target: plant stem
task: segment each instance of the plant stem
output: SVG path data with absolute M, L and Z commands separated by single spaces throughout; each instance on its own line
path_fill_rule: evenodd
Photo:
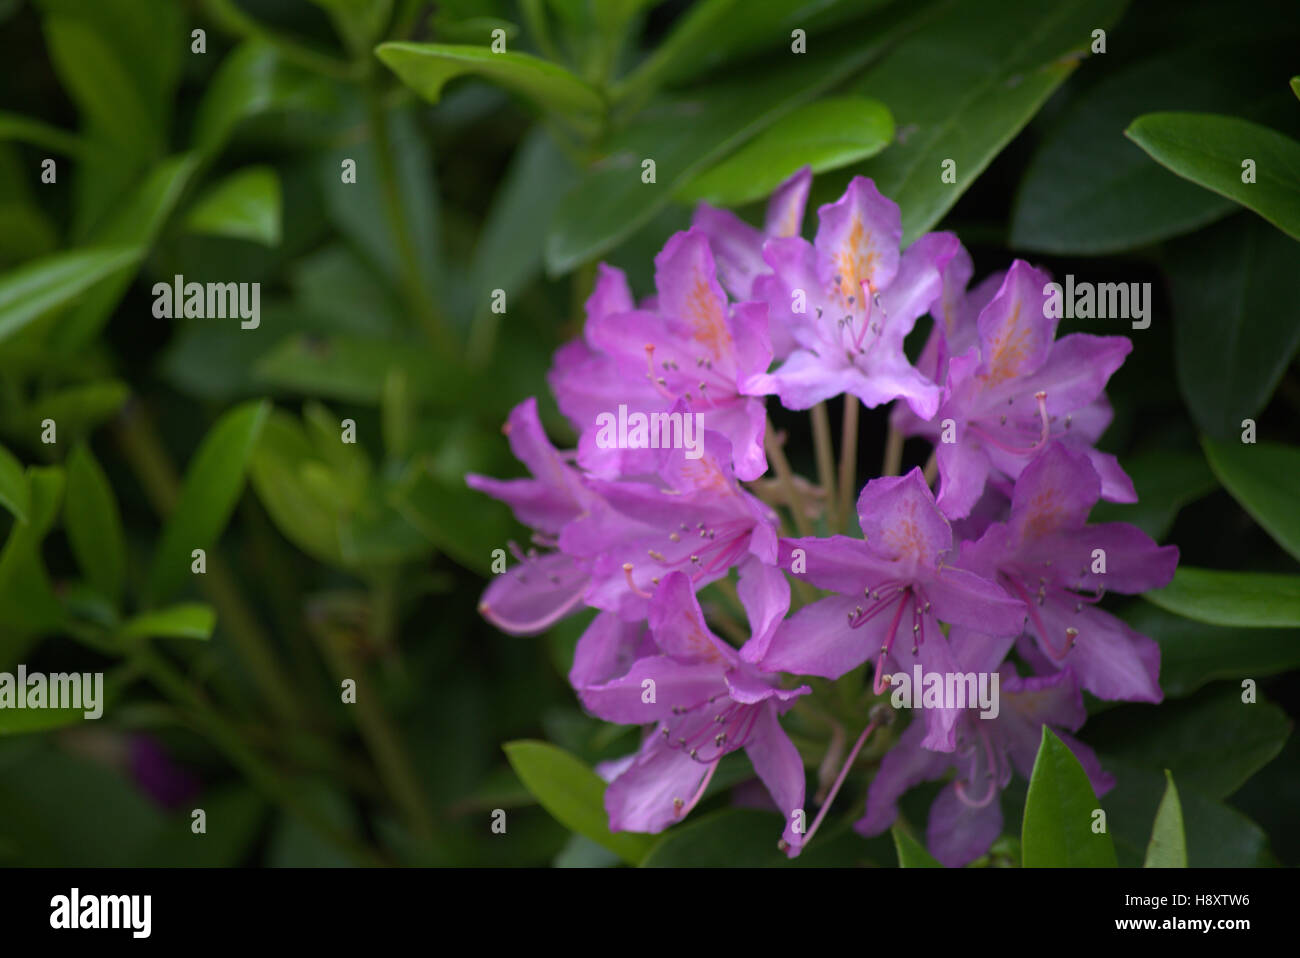
M 829 416 L 824 401 L 815 405 L 811 411 L 815 451 L 819 481 L 825 497 L 825 518 L 832 533 L 839 530 L 838 499 L 835 491 L 834 468 L 834 458 L 830 432 Z
M 933 451 L 924 468 L 923 473 L 925 480 L 928 485 L 933 486 L 938 476 L 937 448 Z
M 360 78 L 362 68 L 315 51 L 270 29 L 247 15 L 231 0 L 199 0 L 205 12 L 217 25 L 228 32 L 247 38 L 257 39 L 274 46 L 283 59 L 309 71 L 336 79 L 355 80 Z
M 904 439 L 903 434 L 892 425 L 890 425 L 887 433 L 884 459 L 881 472 L 881 476 L 896 476 L 900 473 Z
M 856 396 L 846 393 L 844 397 L 840 464 L 838 485 L 840 496 L 840 504 L 838 512 L 840 523 L 832 532 L 841 533 L 850 521 L 855 501 L 854 493 L 858 446 L 858 430 L 859 404 Z
M 811 535 L 811 528 L 804 512 L 802 498 L 798 492 L 789 463 L 784 454 L 781 442 L 777 437 L 770 420 L 766 423 L 765 449 L 773 464 L 796 528 L 800 536 L 806 537 Z

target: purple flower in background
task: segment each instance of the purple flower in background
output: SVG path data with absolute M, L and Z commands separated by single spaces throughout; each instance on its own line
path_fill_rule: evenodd
M 942 390 L 910 365 L 903 351 L 903 340 L 941 291 L 940 269 L 956 249 L 956 239 L 949 234 L 936 234 L 939 238 L 916 243 L 900 256 L 901 220 L 898 206 L 880 194 L 869 179 L 856 176 L 841 199 L 819 209 L 819 228 L 813 245 L 797 236 L 768 240 L 762 251 L 771 272 L 753 280 L 753 295 L 768 302 L 770 328 L 784 327 L 798 346 L 774 373 L 755 376 L 746 386 L 752 391 L 776 393 L 786 408 L 804 409 L 843 393 L 851 393 L 871 408 L 902 397 L 922 419 L 934 415 Z
M 796 698 L 810 689 L 781 690 L 708 629 L 687 576 L 674 571 L 658 586 L 649 612 L 650 628 L 658 653 L 636 659 L 624 674 L 609 681 L 581 686 L 577 691 L 586 708 L 604 720 L 625 724 L 657 723 L 634 757 L 610 769 L 618 772 L 604 794 L 612 831 L 659 832 L 680 820 L 699 802 L 722 757 L 743 747 L 786 821 L 784 840 L 795 850 L 794 812 L 804 806 L 804 763 L 777 720 Z
M 876 655 L 875 693 L 883 693 L 888 662 L 909 674 L 916 663 L 926 672 L 947 673 L 955 669 L 939 620 L 976 627 L 995 634 L 1014 637 L 1024 628 L 1025 605 L 988 579 L 947 564 L 953 545 L 951 529 L 917 468 L 906 476 L 875 479 L 865 486 L 858 501 L 859 520 L 866 541 L 844 536 L 782 540 L 782 565 L 817 586 L 840 594 L 806 606 L 780 625 L 760 665 L 764 670 L 837 678 Z M 925 745 L 930 748 L 951 750 L 955 745 L 956 708 L 927 710 Z
M 201 787 L 199 779 L 192 771 L 177 764 L 156 738 L 145 734 L 135 734 L 129 738 L 129 759 L 131 774 L 138 786 L 158 804 L 170 810 L 181 808 L 199 794 Z
M 504 428 L 514 455 L 530 469 L 533 479 L 499 480 L 474 474 L 465 476 L 468 486 L 507 503 L 520 521 L 538 531 L 533 540 L 544 546 L 554 546 L 566 524 L 600 505 L 594 495 L 587 489 L 580 473 L 550 444 L 541 425 L 535 399 L 529 397 L 512 410 Z M 511 634 L 534 634 L 545 630 L 578 606 L 589 581 L 588 573 L 569 556 L 558 552 L 539 554 L 534 550 L 522 553 L 511 543 L 521 564 L 494 578 L 482 597 L 478 611 L 500 629 Z
M 1105 590 L 1135 594 L 1165 586 L 1172 578 L 1179 558 L 1176 546 L 1160 547 L 1137 527 L 1124 523 L 1086 524 L 1087 516 L 1101 494 L 1101 482 L 1086 455 L 1054 442 L 1025 468 L 1014 488 L 1009 521 L 991 526 L 978 541 L 962 544 L 959 565 L 996 580 L 1025 603 L 1029 614 L 1027 632 L 1034 642 L 1023 651 L 1038 670 L 1048 672 L 1068 667 L 1077 675 L 1083 688 L 1103 699 L 1157 702 L 1163 697 L 1158 684 L 1160 652 L 1156 643 L 1095 605 Z
M 753 302 L 730 306 L 716 278 L 713 257 L 704 233 L 693 229 L 674 235 L 656 258 L 656 296 L 653 308 L 633 309 L 615 271 L 606 271 L 590 306 L 583 347 L 560 352 L 551 379 L 562 408 L 580 430 L 579 463 L 592 472 L 606 477 L 643 473 L 655 458 L 646 446 L 631 451 L 606 428 L 613 421 L 621 422 L 635 414 L 649 417 L 684 403 L 684 414 L 729 438 L 735 458 L 734 469 L 739 478 L 752 481 L 767 470 L 763 441 L 766 419 L 763 400 L 746 394 L 741 384 L 766 371 L 772 359 L 764 304 Z M 648 440 L 659 443 L 651 424 Z
M 1117 502 L 1137 501 L 1131 482 L 1113 457 L 1091 448 L 1110 420 L 1110 411 L 1103 394 L 1106 383 L 1132 348 L 1127 337 L 1100 337 L 1076 333 L 1055 341 L 1056 321 L 1044 308 L 1048 275 L 1017 259 L 994 297 L 978 314 L 978 345 L 950 358 L 942 404 L 932 418 L 941 431 L 936 456 L 942 481 L 937 502 L 948 516 L 959 519 L 970 512 L 991 474 L 1015 479 L 1031 458 L 1054 436 L 1085 451 L 1102 480 L 1102 497 Z
M 1091 749 L 1062 730 L 1076 731 L 1087 716 L 1077 682 L 1068 670 L 1047 677 L 1021 678 L 1007 667 L 1000 672 L 1000 708 L 996 718 L 981 718 L 977 709 L 962 709 L 956 728 L 956 750 L 936 753 L 923 745 L 924 723 L 915 719 L 883 759 L 869 789 L 865 815 L 853 827 L 868 838 L 886 830 L 898 816 L 898 799 L 914 785 L 943 778 L 952 768 L 957 773 L 931 805 L 926 833 L 929 850 L 945 867 L 961 867 L 986 853 L 1003 829 L 999 795 L 1011 779 L 1013 768 L 1027 779 L 1031 773 L 1041 741 L 1041 727 L 1048 724 L 1081 762 L 1098 797 L 1114 785 Z M 1006 645 L 988 655 L 988 645 L 978 650 L 954 639 L 954 656 L 964 669 L 973 672 L 996 670 Z

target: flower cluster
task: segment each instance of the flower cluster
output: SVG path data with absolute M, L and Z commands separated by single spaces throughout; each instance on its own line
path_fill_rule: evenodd
M 983 855 L 1003 829 L 998 797 L 1015 769 L 1028 776 L 1044 724 L 1053 728 L 1081 760 L 1099 796 L 1113 784 L 1089 748 L 1070 736 L 1084 721 L 1082 690 L 1106 700 L 1160 701 L 1158 646 L 1098 606 L 1105 591 L 1136 593 L 1167 584 L 1178 556 L 1128 524 L 1087 522 L 1096 501 L 1135 502 L 1134 487 L 1116 460 L 1094 446 L 1111 418 L 1104 387 L 1132 347 L 1127 337 L 1057 335 L 1044 272 L 1020 260 L 970 289 L 972 261 L 953 233 L 929 233 L 902 250 L 900 210 L 867 179 L 856 177 L 838 201 L 821 207 L 814 241 L 800 236 L 812 173 L 803 169 L 774 193 L 762 231 L 721 210 L 701 205 L 689 229 L 672 237 L 655 260 L 655 295 L 637 303 L 621 271 L 600 266 L 582 338 L 559 349 L 548 379 L 557 403 L 579 436 L 576 451 L 560 452 L 548 442 L 532 399 L 514 409 L 504 431 L 531 478 L 505 481 L 470 475 L 469 485 L 508 503 L 536 543 L 485 591 L 480 612 L 505 632 L 535 634 L 584 606 L 600 610 L 577 644 L 570 680 L 586 709 L 605 720 L 646 727 L 639 751 L 603 768 L 611 829 L 657 833 L 683 818 L 700 800 L 724 755 L 742 749 L 787 823 L 779 845 L 793 857 L 808 843 L 868 736 L 893 713 L 876 707 L 808 829 L 805 819 L 806 764 L 780 721 L 811 692 L 799 676 L 863 683 L 872 701 L 894 701 L 910 677 L 939 676 L 916 696 L 922 709 L 879 758 L 857 831 L 872 836 L 891 826 L 901 794 L 921 781 L 948 779 L 930 811 L 926 842 L 939 861 L 957 867 Z M 767 395 L 789 410 L 807 410 L 835 397 L 873 409 L 888 404 L 892 433 L 933 442 L 931 466 L 869 480 L 856 500 L 858 535 L 783 536 L 786 517 L 807 528 L 806 502 L 830 496 L 790 473 L 766 412 Z M 748 621 L 730 620 L 733 643 L 712 632 L 697 595 L 714 583 Z M 934 325 L 915 365 L 904 351 L 904 340 L 926 313 Z M 977 681 L 1003 695 L 992 709 L 948 693 Z

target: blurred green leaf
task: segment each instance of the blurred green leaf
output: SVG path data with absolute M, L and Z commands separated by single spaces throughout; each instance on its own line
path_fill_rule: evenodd
M 1131 706 L 1109 710 L 1088 719 L 1088 739 L 1098 752 L 1130 764 L 1172 772 L 1183 787 L 1195 789 L 1211 799 L 1226 799 L 1256 772 L 1279 754 L 1291 730 L 1291 721 L 1279 707 L 1261 698 L 1245 703 L 1240 683 L 1230 682 L 1203 689 L 1194 696 L 1154 708 L 1147 706 Z
M 375 405 L 381 400 L 384 381 L 391 369 L 398 368 L 406 374 L 413 395 L 422 400 L 433 400 L 451 403 L 462 400 L 467 382 L 464 367 L 445 367 L 429 350 L 396 340 L 365 339 L 348 336 L 319 337 L 303 335 L 289 337 L 261 358 L 254 367 L 255 380 L 264 385 L 319 397 Z
M 337 99 L 328 81 L 284 61 L 270 44 L 262 40 L 252 39 L 244 42 L 226 57 L 208 84 L 195 116 L 192 142 L 197 149 L 208 154 L 217 154 L 241 120 L 265 113 L 305 110 L 325 113 L 335 109 Z
M 113 603 L 120 602 L 125 580 L 126 551 L 122 522 L 116 498 L 105 474 L 88 446 L 83 443 L 76 446 L 67 459 L 67 484 L 64 523 L 70 544 L 79 566 L 89 582 Z
M 35 319 L 53 309 L 70 303 L 101 279 L 124 270 L 139 261 L 141 249 L 115 247 L 82 249 L 57 253 L 23 265 L 0 278 L 0 341 L 4 340 Z
M 893 139 L 894 125 L 889 111 L 881 102 L 864 97 L 828 97 L 801 107 L 776 122 L 723 161 L 690 180 L 678 192 L 678 199 L 689 202 L 703 201 L 719 205 L 733 206 L 764 198 L 798 169 L 810 165 L 815 174 L 841 167 L 877 154 Z
M 146 593 L 150 605 L 164 601 L 178 590 L 190 575 L 192 549 L 212 549 L 217 542 L 242 492 L 248 464 L 270 410 L 269 402 L 248 402 L 224 414 L 209 431 L 191 460 L 175 506 L 166 524 L 151 565 Z
M 891 829 L 891 833 L 898 855 L 899 866 L 906 868 L 939 868 L 943 867 L 927 850 L 914 839 L 895 824 Z
M 80 156 L 86 148 L 85 142 L 76 135 L 27 116 L 0 111 L 0 141 L 9 141 L 13 140 L 47 148 L 53 151 L 73 156 Z
M 185 603 L 140 614 L 127 621 L 118 631 L 119 637 L 131 639 L 172 638 L 202 640 L 210 640 L 216 621 L 216 613 L 210 606 L 200 603 Z
M 1178 568 L 1171 583 L 1166 588 L 1145 592 L 1143 597 L 1168 611 L 1209 624 L 1253 628 L 1300 627 L 1300 576 L 1265 573 L 1212 570 L 1183 566 Z
M 322 499 L 303 478 L 304 469 L 318 457 L 302 428 L 293 417 L 275 409 L 268 419 L 251 463 L 250 478 L 257 495 L 278 529 L 299 549 L 316 559 L 336 566 L 344 564 L 336 525 L 339 521 L 338 504 Z
M 1252 677 L 1257 679 L 1300 668 L 1300 631 L 1280 629 L 1252 629 L 1243 632 L 1240 628 L 1211 625 L 1176 615 L 1148 602 L 1135 601 L 1124 609 L 1122 617 L 1135 630 L 1154 639 L 1161 648 L 1159 683 L 1168 698 L 1176 698 L 1188 695 L 1214 679 Z
M 563 825 L 607 848 L 628 863 L 636 864 L 642 861 L 656 841 L 654 836 L 625 832 L 611 833 L 602 799 L 607 785 L 597 775 L 568 753 L 545 742 L 521 740 L 506 743 L 503 748 L 512 767 L 523 783 L 549 813 Z
M 185 224 L 190 231 L 247 240 L 273 247 L 281 241 L 281 198 L 279 178 L 274 170 L 268 167 L 249 167 L 234 174 L 212 187 L 193 204 L 186 217 Z
M 787 868 L 842 867 L 861 865 L 866 859 L 864 842 L 850 831 L 848 822 L 824 826 L 810 846 L 793 860 L 778 848 L 784 822 L 778 812 L 746 808 L 726 808 L 674 826 L 663 835 L 642 863 L 642 867 L 736 867 L 751 868 L 770 867 Z
M 328 11 L 338 31 L 345 41 L 349 49 L 356 53 L 366 50 L 382 33 L 392 14 L 393 0 L 311 0 Z
M 163 160 L 150 172 L 147 178 L 122 201 L 110 215 L 91 231 L 91 239 L 95 244 L 137 247 L 145 251 L 151 247 L 197 168 L 197 158 L 192 154 L 183 154 Z M 69 353 L 90 342 L 106 322 L 122 298 L 132 279 L 132 273 L 123 272 L 110 275 L 83 296 L 74 309 L 61 319 L 52 339 Z
M 116 415 L 128 398 L 129 392 L 125 383 L 115 380 L 105 380 L 50 390 L 40 394 L 31 402 L 5 412 L 0 425 L 7 434 L 31 442 L 41 433 L 43 420 L 50 419 L 56 423 L 60 441 L 82 438 L 97 426 Z
M 478 76 L 527 97 L 548 112 L 554 112 L 589 122 L 604 113 L 604 103 L 600 93 L 561 66 L 528 54 L 506 52 L 494 53 L 488 48 L 478 46 L 392 42 L 377 46 L 375 53 L 404 83 L 429 102 L 438 103 L 444 86 L 451 79 L 466 75 Z
M 1202 430 L 1219 439 L 1241 436 L 1242 420 L 1261 413 L 1300 345 L 1300 277 L 1295 268 L 1296 244 L 1253 217 L 1240 216 L 1169 244 L 1168 271 L 1174 311 L 1175 356 L 1180 390 L 1196 423 Z
M 1146 868 L 1187 867 L 1187 853 L 1182 810 L 1172 774 L 1167 769 L 1165 773 L 1167 785 L 1157 813 L 1144 863 Z
M 1275 541 L 1300 561 L 1300 517 L 1295 506 L 1300 499 L 1300 448 L 1273 443 L 1222 443 L 1205 436 L 1202 441 L 1206 457 L 1214 473 L 1237 502 Z
M 873 179 L 880 191 L 901 207 L 905 245 L 935 225 L 1072 72 L 1088 49 L 1092 29 L 1112 27 L 1126 5 L 1126 0 L 1064 0 L 1047 6 L 1034 0 L 1007 0 L 992 17 L 984 0 L 959 0 L 903 41 L 854 85 L 855 90 L 882 100 L 894 114 L 897 143 L 856 171 Z M 944 162 L 955 162 L 955 183 L 943 183 Z
M 1137 117 L 1124 133 L 1173 173 L 1249 208 L 1295 239 L 1300 239 L 1300 143 L 1272 129 L 1235 117 L 1201 113 L 1159 112 Z M 1243 182 L 1245 159 L 1255 161 L 1255 182 Z
M 18 661 L 31 637 L 45 634 L 58 628 L 64 619 L 64 612 L 50 581 L 41 552 L 41 545 L 57 517 L 64 490 L 64 472 L 58 467 L 28 467 L 27 478 L 31 492 L 31 506 L 28 522 L 14 524 L 0 556 L 0 622 L 5 623 L 5 629 L 0 631 L 0 665 Z
M 426 536 L 431 543 L 467 568 L 485 575 L 490 571 L 491 553 L 494 548 L 503 548 L 517 528 L 505 507 L 482 496 L 459 481 L 440 479 L 422 465 L 413 465 L 390 491 L 390 501 L 409 523 Z
M 1134 116 L 1154 110 L 1193 109 L 1227 112 L 1248 112 L 1253 119 L 1282 118 L 1295 107 L 1284 91 L 1276 88 L 1269 67 L 1292 57 L 1295 36 L 1271 39 L 1264 48 L 1256 36 L 1247 41 L 1217 37 L 1159 53 L 1115 71 L 1072 101 L 1037 149 L 1021 182 L 1012 215 L 1011 242 L 1015 247 L 1059 254 L 1097 255 L 1135 248 L 1193 230 L 1233 211 L 1232 201 L 1169 175 L 1121 133 Z M 1200 69 L 1206 61 L 1217 64 L 1213 73 Z
M 782 71 L 768 70 L 687 92 L 673 99 L 660 101 L 640 114 L 636 123 L 604 143 L 603 156 L 564 197 L 552 223 L 546 243 L 546 266 L 552 275 L 562 274 L 607 252 L 654 218 L 680 186 L 787 114 L 838 83 L 877 57 L 929 10 L 923 7 L 921 15 L 909 10 L 910 19 L 896 13 L 880 22 L 867 43 L 854 36 L 834 39 L 815 59 L 799 57 L 794 65 Z M 644 160 L 655 162 L 655 183 L 642 183 Z
M 1109 833 L 1093 831 L 1093 811 L 1101 807 L 1085 771 L 1071 751 L 1045 724 L 1042 728 L 1042 739 L 1030 780 L 1022 830 L 1023 867 L 1116 867 L 1115 851 Z
M 23 523 L 28 522 L 31 505 L 31 491 L 21 463 L 4 447 L 0 445 L 0 503 L 17 519 Z

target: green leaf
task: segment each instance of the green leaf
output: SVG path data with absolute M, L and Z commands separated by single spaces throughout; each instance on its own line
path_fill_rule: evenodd
M 447 368 L 432 351 L 397 340 L 364 339 L 352 336 L 320 337 L 303 335 L 289 337 L 259 359 L 253 370 L 256 383 L 317 397 L 373 405 L 379 404 L 387 374 L 396 367 L 406 374 L 412 395 L 422 400 L 453 402 L 465 395 L 463 389 L 468 381 L 463 367 Z
M 1295 239 L 1300 239 L 1300 143 L 1269 128 L 1235 117 L 1198 113 L 1161 112 L 1139 116 L 1124 133 L 1160 163 L 1178 175 L 1233 200 L 1258 214 Z M 1243 184 L 1243 160 L 1254 160 L 1256 182 Z
M 77 725 L 86 721 L 86 708 L 57 708 L 19 709 L 8 707 L 0 710 L 0 737 L 32 734 Z
M 666 832 L 641 864 L 645 868 L 721 867 L 766 868 L 850 867 L 865 864 L 867 845 L 851 831 L 849 821 L 824 826 L 807 849 L 791 860 L 778 847 L 784 824 L 782 816 L 775 812 L 742 808 L 725 808 L 676 825 Z
M 1294 95 L 1298 98 L 1300 98 L 1300 76 L 1292 77 L 1290 81 L 1290 87 Z
M 608 817 L 603 804 L 606 783 L 570 754 L 545 742 L 521 740 L 506 743 L 503 748 L 512 767 L 523 783 L 545 809 L 560 823 L 615 853 L 625 862 L 636 864 L 642 861 L 656 841 L 654 836 L 627 832 L 611 833 L 608 827 Z
M 1233 868 L 1266 866 L 1273 863 L 1268 846 L 1268 839 L 1259 826 L 1236 810 L 1204 795 L 1183 781 L 1178 790 L 1184 820 L 1188 863 L 1196 868 Z M 1102 765 L 1115 776 L 1116 785 L 1106 796 L 1108 819 L 1121 867 L 1140 867 L 1143 863 L 1150 836 L 1150 824 L 1154 819 L 1167 785 L 1162 767 L 1140 767 L 1103 753 Z
M 0 445 L 0 503 L 17 519 L 23 523 L 27 523 L 31 504 L 31 492 L 22 464 L 4 447 Z
M 990 16 L 985 0 L 960 0 L 910 36 L 854 85 L 856 90 L 882 100 L 894 115 L 897 143 L 855 171 L 872 178 L 881 192 L 901 206 L 905 245 L 934 226 L 1071 73 L 1087 49 L 1092 29 L 1111 27 L 1125 7 L 1125 0 L 1066 0 L 1046 5 L 1034 0 L 1011 0 L 998 6 L 997 16 Z M 941 176 L 946 160 L 955 161 L 955 183 L 944 183 Z
M 1177 698 L 1187 696 L 1212 680 L 1226 678 L 1237 680 L 1244 676 L 1261 678 L 1300 668 L 1300 631 L 1284 629 L 1256 629 L 1243 633 L 1239 628 L 1210 625 L 1175 615 L 1151 603 L 1135 600 L 1122 611 L 1121 616 L 1135 631 L 1154 639 L 1161 648 L 1159 684 L 1168 698 Z
M 81 156 L 86 149 L 86 143 L 76 135 L 27 116 L 0 111 L 0 141 L 18 141 L 46 148 L 66 155 Z
M 1273 443 L 1221 443 L 1205 436 L 1202 440 L 1206 458 L 1215 474 L 1238 503 L 1275 541 L 1294 557 L 1300 561 L 1300 517 L 1295 506 L 1300 499 L 1300 448 Z
M 1300 576 L 1266 573 L 1211 570 L 1185 566 L 1178 568 L 1170 585 L 1162 589 L 1146 592 L 1143 597 L 1164 609 L 1182 616 L 1215 625 L 1255 628 L 1283 628 L 1300 626 Z
M 875 59 L 922 16 L 911 12 L 909 19 L 895 12 L 878 23 L 865 44 L 856 36 L 836 38 L 815 58 L 797 57 L 798 63 L 782 71 L 768 70 L 658 102 L 640 114 L 636 123 L 604 143 L 603 158 L 563 197 L 546 241 L 547 270 L 555 276 L 606 253 L 652 220 L 679 187 L 785 115 L 850 76 L 856 70 Z M 655 183 L 643 183 L 643 160 L 655 161 Z
M 145 251 L 151 247 L 197 168 L 198 160 L 193 154 L 181 154 L 162 161 L 154 167 L 144 181 L 119 204 L 111 214 L 92 231 L 91 240 L 98 245 L 130 246 Z M 132 273 L 121 272 L 110 275 L 83 296 L 75 309 L 61 319 L 52 339 L 66 351 L 72 352 L 93 340 L 122 298 L 132 279 Z
M 438 103 L 443 87 L 451 79 L 466 75 L 476 75 L 528 98 L 547 111 L 590 120 L 600 116 L 604 110 L 604 102 L 599 92 L 562 67 L 529 54 L 515 53 L 494 53 L 488 48 L 478 46 L 389 42 L 377 47 L 375 53 L 403 82 L 430 103 Z
M 341 545 L 337 529 L 340 507 L 338 503 L 320 499 L 318 491 L 304 477 L 307 470 L 318 458 L 302 427 L 294 417 L 275 409 L 268 420 L 251 463 L 250 477 L 257 495 L 278 529 L 299 549 L 322 562 L 337 566 L 343 565 Z
M 364 51 L 382 34 L 392 13 L 393 0 L 311 0 L 328 11 L 340 35 L 355 54 Z
M 120 602 L 125 580 L 126 551 L 122 523 L 116 498 L 105 474 L 88 446 L 83 443 L 76 446 L 67 461 L 67 487 L 64 511 L 64 524 L 74 556 L 87 580 L 107 598 L 115 603 Z
M 494 548 L 503 548 L 516 528 L 508 510 L 464 485 L 464 481 L 449 481 L 436 476 L 425 466 L 417 465 L 410 468 L 391 491 L 389 500 L 402 516 L 434 545 L 468 569 L 487 575 L 490 571 L 491 553 Z
M 201 603 L 185 603 L 140 614 L 127 621 L 118 632 L 119 637 L 131 639 L 172 638 L 203 640 L 210 640 L 216 621 L 216 615 L 212 607 Z
M 1144 863 L 1146 868 L 1187 867 L 1187 853 L 1182 810 L 1172 774 L 1166 768 L 1167 787 L 1158 809 Z
M 247 240 L 270 246 L 278 245 L 281 237 L 281 195 L 279 178 L 274 170 L 268 167 L 250 167 L 230 176 L 213 187 L 194 203 L 186 217 L 185 225 L 190 231 Z
M 1132 249 L 1187 232 L 1220 218 L 1234 209 L 1231 201 L 1168 174 L 1133 143 L 1119 134 L 1135 116 L 1155 110 L 1197 110 L 1249 114 L 1249 119 L 1283 121 L 1295 108 L 1285 92 L 1274 87 L 1272 65 L 1289 62 L 1296 42 L 1293 36 L 1268 41 L 1262 49 L 1258 36 L 1245 41 L 1216 36 L 1121 67 L 1076 97 L 1044 136 L 1021 181 L 1012 215 L 1011 242 L 1015 247 L 1059 254 L 1097 255 Z M 1202 69 L 1206 62 L 1214 62 L 1214 72 Z
M 1116 861 L 1112 840 L 1107 832 L 1093 832 L 1093 812 L 1101 807 L 1086 773 L 1072 752 L 1045 724 L 1042 729 L 1042 739 L 1030 780 L 1022 830 L 1023 867 L 1115 867 Z
M 1195 422 L 1204 431 L 1220 439 L 1240 436 L 1243 419 L 1255 417 L 1265 407 L 1300 344 L 1300 276 L 1295 269 L 1296 244 L 1255 218 L 1242 215 L 1175 242 L 1168 247 L 1168 272 L 1175 315 L 1174 330 L 1175 359 L 1180 389 Z
M 896 825 L 891 827 L 891 834 L 894 841 L 900 867 L 909 868 L 942 868 L 943 866 L 920 844 L 907 833 Z
M 1205 496 L 1218 487 L 1202 457 L 1179 450 L 1153 449 L 1124 459 L 1123 467 L 1133 480 L 1139 501 L 1130 505 L 1099 501 L 1090 514 L 1091 523 L 1128 522 L 1137 526 L 1157 541 L 1165 537 L 1182 507 Z
M 91 382 L 49 391 L 38 395 L 32 402 L 6 411 L 0 419 L 4 431 L 14 436 L 29 437 L 39 433 L 44 419 L 53 419 L 57 424 L 60 440 L 82 437 L 117 413 L 130 395 L 126 384 L 116 380 L 107 380 L 100 382 Z
M 27 478 L 31 492 L 31 505 L 28 522 L 13 525 L 0 556 L 0 621 L 6 625 L 0 632 L 0 665 L 20 661 L 30 637 L 45 634 L 58 628 L 64 620 L 64 611 L 50 581 L 41 552 L 41 546 L 57 517 L 64 490 L 64 472 L 58 467 L 28 467 Z
M 139 248 L 89 248 L 56 253 L 24 264 L 0 278 L 0 342 L 9 337 L 35 319 L 53 309 L 70 303 L 98 281 L 134 265 L 142 257 Z
M 324 113 L 332 111 L 337 106 L 335 92 L 328 81 L 291 64 L 285 63 L 272 45 L 264 40 L 250 38 L 226 57 L 208 84 L 195 116 L 193 142 L 196 149 L 208 154 L 217 153 L 241 121 L 260 114 L 302 110 Z
M 1226 799 L 1255 773 L 1279 754 L 1291 730 L 1291 720 L 1276 705 L 1262 699 L 1244 703 L 1240 681 L 1207 687 L 1191 697 L 1162 705 L 1158 710 L 1143 705 L 1114 708 L 1089 719 L 1089 741 L 1097 751 L 1130 764 L 1171 771 L 1183 786 L 1194 789 L 1215 800 Z
M 247 467 L 270 409 L 269 403 L 262 401 L 243 404 L 222 416 L 207 434 L 191 460 L 177 502 L 165 527 L 151 566 L 146 593 L 150 604 L 161 602 L 177 591 L 190 576 L 192 550 L 213 548 L 242 494 Z
M 877 154 L 888 145 L 894 134 L 893 120 L 885 105 L 866 97 L 850 96 L 826 98 L 801 107 L 779 120 L 720 163 L 692 179 L 678 191 L 678 200 L 734 206 L 766 197 L 788 177 L 804 166 L 810 166 L 815 174 L 835 169 Z

